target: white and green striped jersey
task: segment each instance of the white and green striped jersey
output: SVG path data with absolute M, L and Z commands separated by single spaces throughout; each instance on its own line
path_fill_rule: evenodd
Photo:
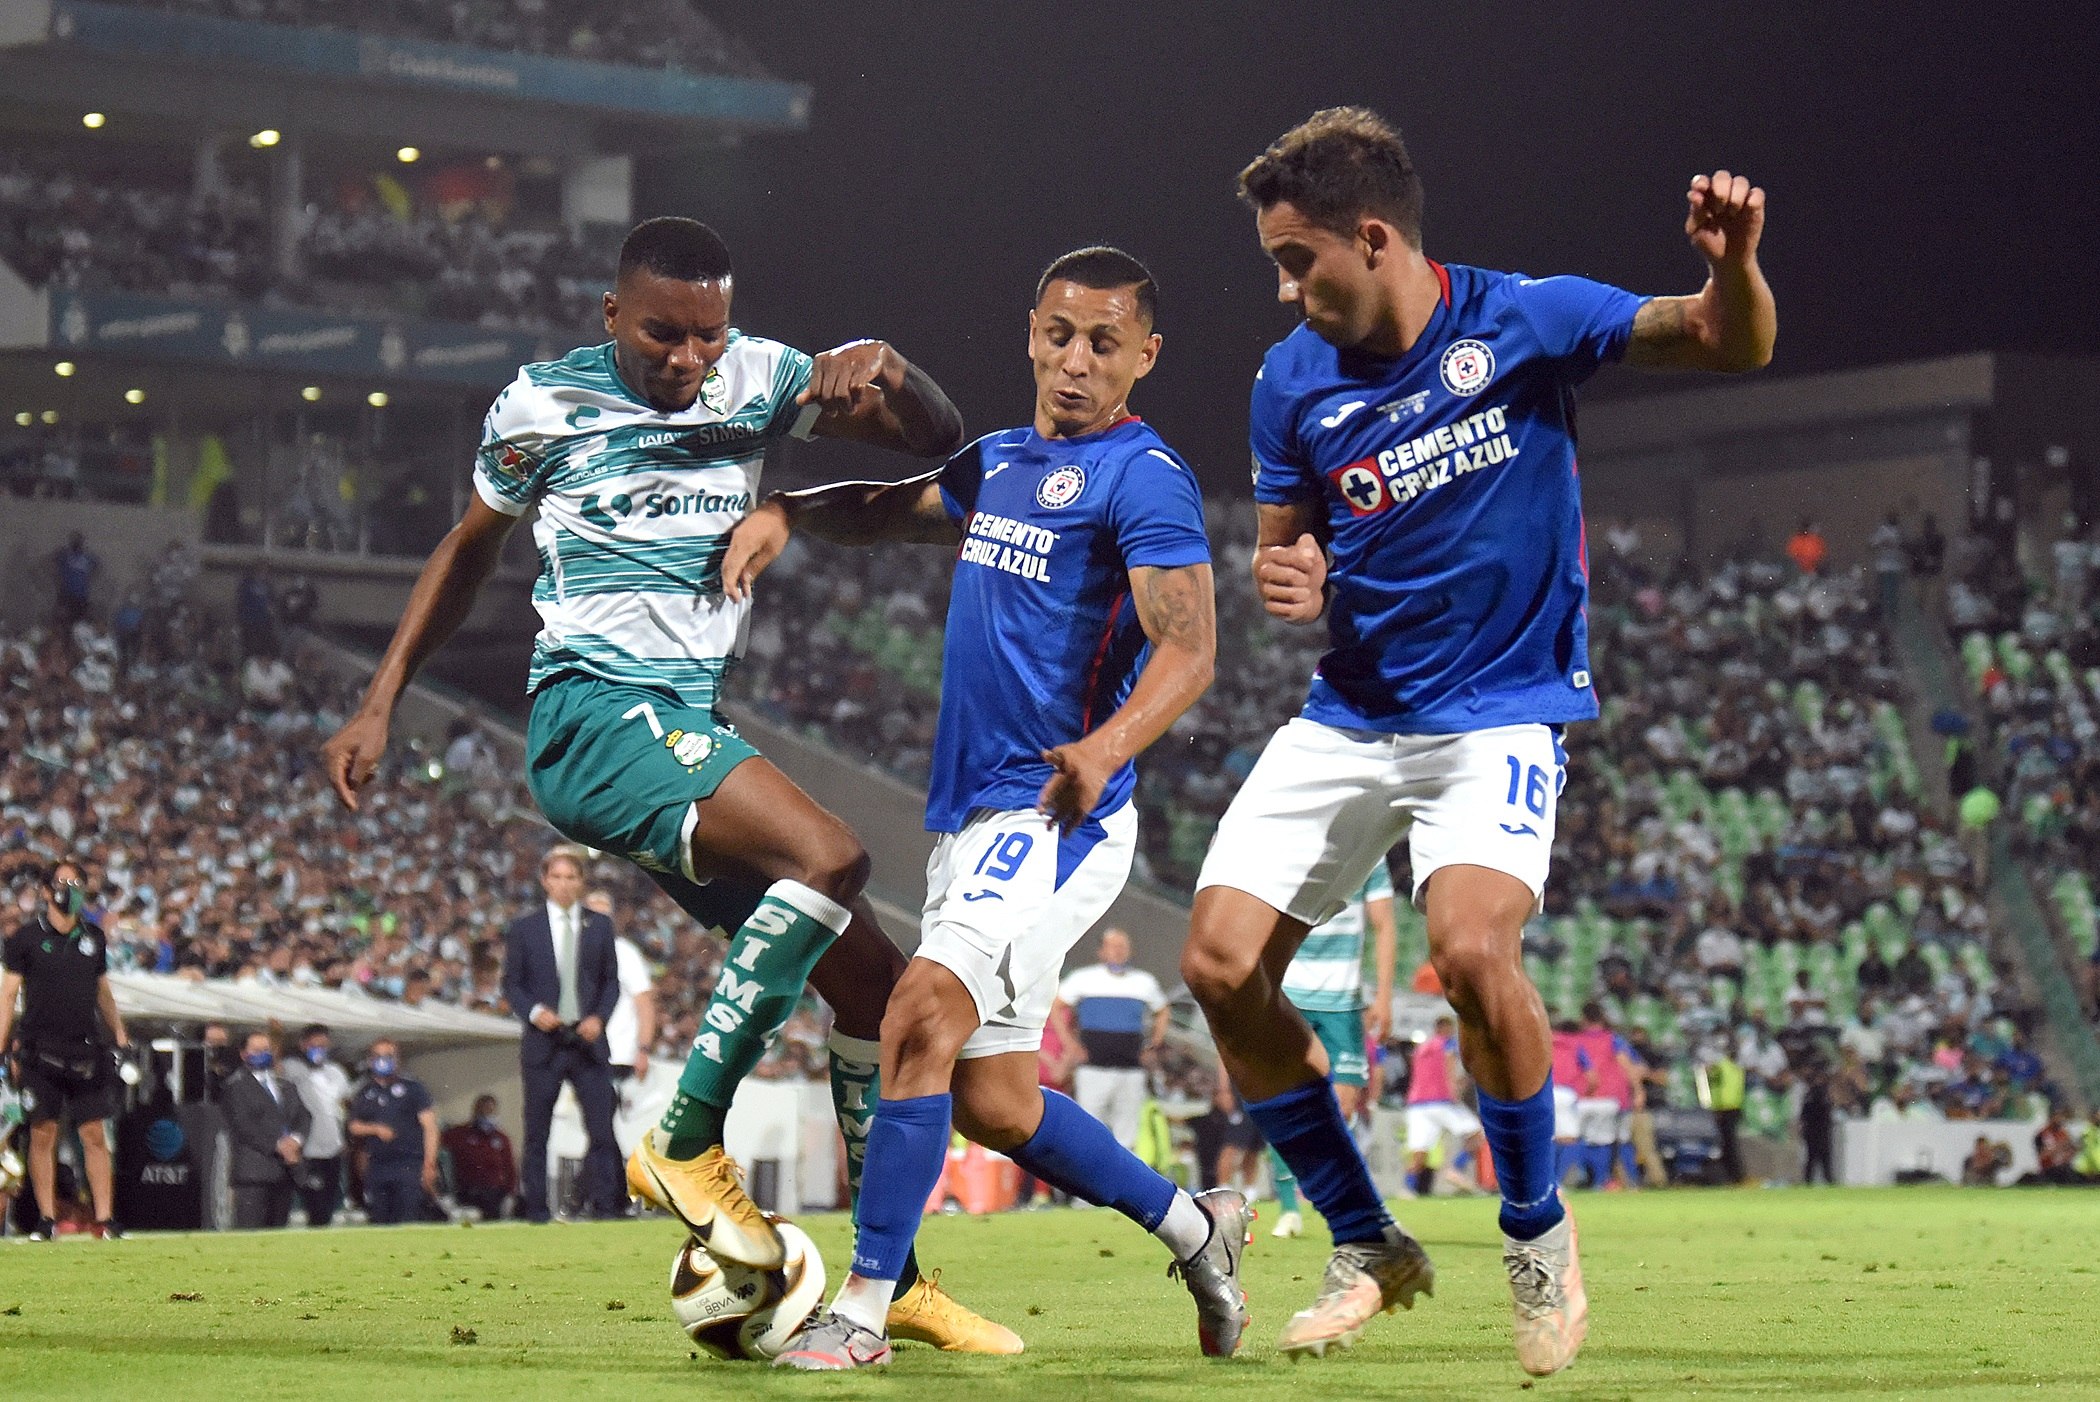
M 577 670 L 618 682 L 664 688 L 697 707 L 714 706 L 724 675 L 742 649 L 748 602 L 732 603 L 721 591 L 719 568 L 730 530 L 756 501 L 765 448 L 797 424 L 796 396 L 809 384 L 812 359 L 796 349 L 731 330 L 727 347 L 689 409 L 661 412 L 636 396 L 616 373 L 612 343 L 578 349 L 557 361 L 528 364 L 494 402 L 485 421 L 473 479 L 479 496 L 493 509 L 514 516 L 537 505 L 534 535 L 541 566 L 532 597 L 542 618 L 528 680 L 529 693 L 562 671 Z
M 1381 860 L 1361 887 L 1334 917 L 1309 931 L 1285 973 L 1281 989 L 1288 1001 L 1302 1010 L 1314 1012 L 1349 1012 L 1365 1007 L 1363 980 L 1365 940 L 1367 931 L 1366 902 L 1376 899 L 1393 900 L 1394 889 L 1387 865 Z

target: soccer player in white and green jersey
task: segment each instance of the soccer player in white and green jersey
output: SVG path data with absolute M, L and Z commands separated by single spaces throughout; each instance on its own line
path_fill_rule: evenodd
M 1389 1024 L 1397 946 L 1393 886 L 1388 865 L 1380 860 L 1355 894 L 1333 918 L 1309 931 L 1287 968 L 1280 989 L 1327 1050 L 1335 1096 L 1346 1122 L 1356 1123 L 1368 1078 L 1367 1037 L 1382 1042 Z M 1273 1236 L 1296 1237 L 1304 1231 L 1294 1175 L 1273 1148 L 1268 1152 L 1280 1212 Z M 1364 994 L 1364 953 L 1367 928 L 1373 935 L 1374 994 L 1367 1007 Z
M 527 779 L 548 820 L 571 839 L 630 859 L 705 925 L 734 932 L 673 1104 L 627 1165 L 630 1190 L 679 1217 L 715 1256 L 765 1270 L 784 1262 L 781 1236 L 745 1194 L 722 1140 L 731 1097 L 810 981 L 834 1008 L 833 1084 L 855 1171 L 873 1112 L 881 1012 L 905 962 L 860 900 L 870 863 L 857 837 L 715 716 L 722 683 L 740 653 L 750 601 L 724 594 L 719 565 L 731 527 L 753 507 L 766 447 L 787 435 L 846 438 L 920 457 L 944 457 L 962 443 L 961 416 L 931 379 L 883 341 L 858 340 L 814 357 L 733 327 L 730 254 L 711 228 L 672 217 L 640 223 L 623 243 L 615 287 L 603 297 L 608 342 L 525 367 L 489 410 L 474 471 L 475 499 L 426 564 L 360 709 L 324 749 L 325 772 L 349 807 L 383 755 L 393 706 L 419 666 L 465 619 L 516 521 L 531 507 L 541 570 L 533 595 L 543 622 L 530 667 Z M 930 1282 L 899 1282 L 904 1335 L 972 1351 L 1019 1352 L 1019 1339 L 941 1297 Z M 554 1011 L 528 1014 L 545 1031 L 561 1026 Z M 590 1018 L 574 1029 L 588 1042 L 603 1038 Z

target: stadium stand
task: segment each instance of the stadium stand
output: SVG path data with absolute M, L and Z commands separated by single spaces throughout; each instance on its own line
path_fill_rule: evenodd
M 442 5 L 413 0 L 117 0 L 130 7 L 305 27 L 321 27 L 635 66 L 763 77 L 768 75 L 746 46 L 724 32 L 689 4 L 663 0 L 623 3 L 605 0 L 471 0 Z
M 507 223 L 486 212 L 509 207 L 492 181 L 480 201 L 450 200 L 443 180 L 421 181 L 421 209 L 408 186 L 391 175 L 347 171 L 305 215 L 295 241 L 299 275 L 289 275 L 270 245 L 265 184 L 258 173 L 233 171 L 204 187 L 155 152 L 126 148 L 0 157 L 0 256 L 32 286 L 146 293 L 422 317 L 493 328 L 589 333 L 597 319 L 598 298 L 610 281 L 613 238 L 580 239 L 564 229 L 515 216 Z
M 360 814 L 343 813 L 314 771 L 316 752 L 355 697 L 305 658 L 273 677 L 265 658 L 242 659 L 232 630 L 187 602 L 190 569 L 168 562 L 134 641 L 83 619 L 68 629 L 34 626 L 0 634 L 0 687 L 16 700 L 0 714 L 0 882 L 33 904 L 35 869 L 67 849 L 88 859 L 114 968 L 271 986 L 336 988 L 391 1001 L 422 999 L 500 1013 L 501 936 L 554 834 L 538 817 L 520 783 L 470 759 L 448 770 L 444 756 L 413 747 L 396 752 Z M 589 875 L 616 894 L 620 932 L 637 941 L 656 967 L 664 1055 L 681 1056 L 716 977 L 721 948 L 620 862 L 600 862 Z M 763 1074 L 823 1074 L 822 1024 L 812 1008 L 790 1023 Z

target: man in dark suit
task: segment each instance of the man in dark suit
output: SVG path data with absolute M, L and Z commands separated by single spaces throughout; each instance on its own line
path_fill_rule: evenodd
M 565 845 L 549 852 L 541 864 L 545 906 L 514 921 L 507 931 L 503 984 L 509 1006 L 522 1022 L 521 1064 L 524 1098 L 521 1191 L 525 1218 L 539 1223 L 549 1220 L 546 1155 L 553 1108 L 564 1080 L 574 1088 L 588 1138 L 582 1186 L 586 1210 L 595 1215 L 619 1215 L 624 1207 L 619 1156 L 612 1133 L 614 1092 L 604 1027 L 618 1001 L 619 985 L 611 921 L 583 907 L 584 879 L 581 853 Z
M 310 1114 L 298 1090 L 274 1072 L 274 1055 L 269 1034 L 258 1030 L 248 1035 L 243 1048 L 241 1069 L 231 1072 L 221 1087 L 221 1105 L 232 1146 L 231 1174 L 237 1228 L 280 1228 L 287 1224 L 305 1139 L 310 1127 Z

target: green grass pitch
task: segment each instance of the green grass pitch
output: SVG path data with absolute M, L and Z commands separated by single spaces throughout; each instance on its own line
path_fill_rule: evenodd
M 1022 1332 L 1030 1349 L 1021 1359 L 964 1359 L 906 1346 L 885 1374 L 817 1378 L 691 1357 L 667 1310 L 666 1276 L 680 1234 L 663 1218 L 634 1224 L 412 1228 L 137 1238 L 114 1244 L 0 1245 L 0 1398 L 211 1399 L 430 1399 L 865 1398 L 1224 1398 L 1647 1397 L 1975 1397 L 2100 1395 L 2099 1195 L 1916 1189 L 1649 1193 L 1579 1201 L 1593 1318 L 1588 1348 L 1568 1373 L 1532 1384 L 1516 1368 L 1491 1202 L 1408 1203 L 1405 1219 L 1436 1256 L 1438 1296 L 1373 1325 L 1355 1351 L 1293 1366 L 1273 1352 L 1276 1328 L 1311 1296 L 1325 1260 L 1324 1234 L 1276 1242 L 1259 1222 L 1245 1273 L 1256 1320 L 1238 1359 L 1201 1359 L 1185 1293 L 1165 1277 L 1163 1249 L 1112 1212 L 1062 1211 L 929 1220 L 920 1247 L 959 1295 Z M 835 1270 L 847 1253 L 847 1222 L 830 1214 L 802 1219 Z

